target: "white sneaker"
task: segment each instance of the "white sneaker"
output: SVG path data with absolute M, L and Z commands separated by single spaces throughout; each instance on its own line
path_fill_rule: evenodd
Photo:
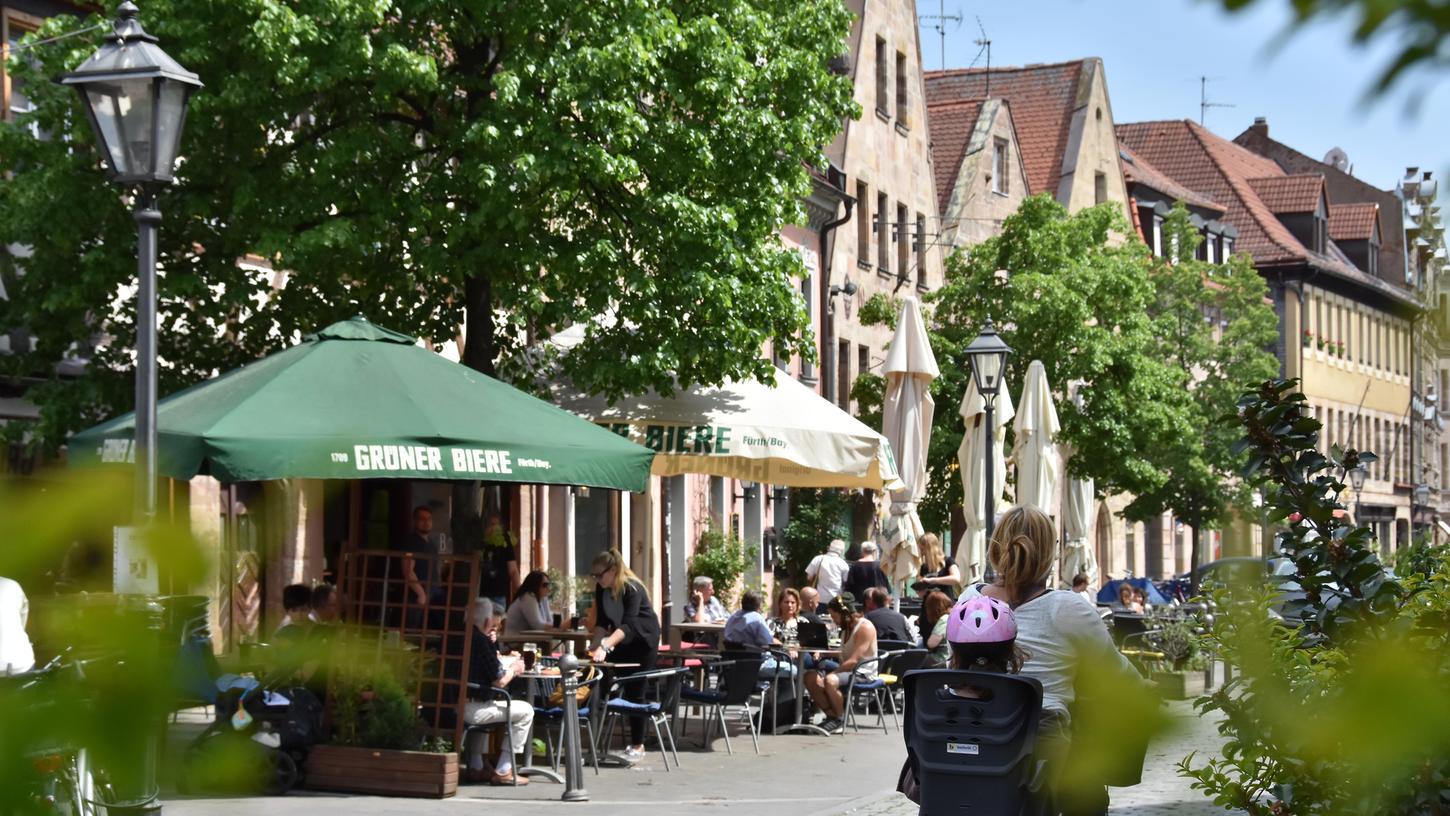
M 636 764 L 644 758 L 646 753 L 643 748 L 635 748 L 631 746 L 626 748 L 619 756 L 626 762 L 631 765 Z

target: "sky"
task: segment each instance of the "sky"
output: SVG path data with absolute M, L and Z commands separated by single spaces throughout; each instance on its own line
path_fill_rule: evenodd
M 1433 170 L 1438 178 L 1450 171 L 1450 72 L 1423 71 L 1401 80 L 1396 91 L 1366 102 L 1367 93 L 1394 50 L 1392 43 L 1374 43 L 1365 49 L 1351 42 L 1352 19 L 1339 18 L 1290 31 L 1290 0 L 1260 0 L 1245 11 L 1229 14 L 1220 3 L 1203 0 L 1022 0 L 1008 3 L 979 0 L 917 0 L 919 15 L 961 15 L 962 23 L 947 22 L 945 61 L 948 68 L 986 64 L 975 41 L 981 37 L 977 19 L 991 41 L 993 66 L 1058 62 L 1091 56 L 1103 58 L 1114 120 L 1120 123 L 1160 119 L 1200 118 L 1200 76 L 1208 76 L 1208 99 L 1235 107 L 1208 109 L 1206 125 L 1230 140 L 1248 127 L 1256 116 L 1267 117 L 1271 137 L 1317 159 L 1337 145 L 1347 153 L 1356 176 L 1385 189 L 1392 189 L 1410 165 Z M 920 31 L 924 66 L 932 71 L 942 66 L 940 36 L 925 19 Z M 1409 112 L 1409 102 L 1418 102 L 1419 111 Z

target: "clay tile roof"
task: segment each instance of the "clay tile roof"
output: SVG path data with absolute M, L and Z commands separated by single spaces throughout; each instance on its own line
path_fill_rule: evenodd
M 1318 174 L 1284 175 L 1282 170 L 1275 176 L 1248 179 L 1250 184 L 1260 199 L 1272 212 L 1284 214 L 1313 213 L 1317 208 L 1325 186 L 1323 176 Z
M 1258 267 L 1302 262 L 1405 303 L 1410 301 L 1407 295 L 1389 283 L 1364 273 L 1348 262 L 1330 240 L 1327 254 L 1315 253 L 1300 243 L 1260 196 L 1256 188 L 1276 193 L 1309 185 L 1287 174 L 1275 163 L 1205 129 L 1190 119 L 1117 124 L 1118 139 L 1180 185 L 1205 193 L 1228 207 L 1224 220 L 1239 230 L 1236 251 L 1249 253 Z M 1275 181 L 1263 185 L 1265 179 L 1295 179 L 1291 182 Z
M 1369 200 L 1353 204 L 1329 204 L 1329 238 L 1333 241 L 1368 241 L 1374 237 L 1374 229 L 1380 218 L 1380 205 Z
M 1021 157 L 1026 171 L 1028 192 L 1034 194 L 1045 192 L 1056 196 L 1073 113 L 1076 107 L 1079 81 L 1085 60 L 1066 63 L 991 69 L 989 83 L 987 69 L 977 68 L 924 72 L 927 106 L 979 99 L 989 96 L 1007 100 L 1011 110 Z
M 1125 181 L 1151 189 L 1176 201 L 1181 199 L 1188 205 L 1223 213 L 1227 210 L 1207 195 L 1189 189 L 1171 179 L 1126 145 L 1119 142 L 1120 155 Z
M 985 100 L 978 99 L 928 106 L 927 117 L 932 149 L 934 173 L 939 202 L 939 213 L 945 217 L 960 169 Z

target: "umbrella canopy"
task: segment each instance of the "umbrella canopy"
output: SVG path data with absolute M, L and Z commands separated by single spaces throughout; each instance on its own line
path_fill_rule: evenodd
M 1033 359 L 1028 368 L 1014 424 L 1015 436 L 1013 457 L 1016 465 L 1016 504 L 1036 507 L 1054 516 L 1061 464 L 1056 439 L 1060 427 L 1043 363 Z
M 883 433 L 895 454 L 903 487 L 891 492 L 891 506 L 883 528 L 887 568 L 897 588 L 917 575 L 920 558 L 916 542 L 925 531 L 915 507 L 927 485 L 927 459 L 934 409 L 930 388 L 939 371 L 925 331 L 918 303 L 914 296 L 903 298 L 902 309 L 885 363 L 886 390 L 883 405 Z
M 1068 479 L 1066 487 L 1062 520 L 1066 542 L 1061 575 L 1068 581 L 1079 572 L 1088 575 L 1090 584 L 1099 581 L 1098 567 L 1089 542 L 1089 534 L 1092 528 L 1092 515 L 1096 500 L 1094 482 L 1090 479 Z
M 959 409 L 965 428 L 958 456 L 964 492 L 964 515 L 966 526 L 962 542 L 958 545 L 956 559 L 965 583 L 981 580 L 985 562 L 985 523 L 983 496 L 988 438 L 985 423 L 985 401 L 978 392 L 974 380 L 970 380 Z M 993 457 L 993 477 L 990 494 L 994 498 L 986 511 L 997 515 L 1004 507 L 1001 497 L 1005 486 L 1005 457 L 1003 451 L 1006 427 L 1015 415 L 1010 394 L 999 386 L 999 392 L 995 402 L 990 452 Z
M 163 476 L 185 480 L 202 473 L 226 482 L 302 478 L 415 478 L 583 485 L 637 491 L 646 489 L 653 453 L 512 387 L 417 346 L 415 339 L 357 318 L 333 324 L 287 349 L 168 397 L 158 405 L 158 469 Z M 128 414 L 77 434 L 70 442 L 70 458 L 77 463 L 132 461 L 133 416 Z
M 1098 603 L 1109 604 L 1118 600 L 1119 589 L 1124 583 L 1144 591 L 1146 602 L 1152 605 L 1168 605 L 1169 601 L 1158 590 L 1152 581 L 1145 577 L 1128 579 L 1117 579 L 1107 582 L 1099 591 L 1097 595 Z
M 552 382 L 552 395 L 557 405 L 635 440 L 656 453 L 652 472 L 664 476 L 698 473 L 792 487 L 863 487 L 879 490 L 901 486 L 889 444 L 883 436 L 776 368 L 773 386 L 756 381 L 729 382 L 717 387 L 693 386 L 666 396 L 653 392 L 622 398 L 611 405 L 604 397 L 580 393 L 559 377 Z

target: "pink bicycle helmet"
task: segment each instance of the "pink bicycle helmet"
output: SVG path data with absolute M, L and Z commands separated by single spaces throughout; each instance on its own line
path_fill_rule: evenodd
M 988 644 L 1015 641 L 1017 628 L 1010 606 L 997 599 L 980 595 L 960 600 L 950 611 L 947 627 L 947 640 L 954 644 Z

